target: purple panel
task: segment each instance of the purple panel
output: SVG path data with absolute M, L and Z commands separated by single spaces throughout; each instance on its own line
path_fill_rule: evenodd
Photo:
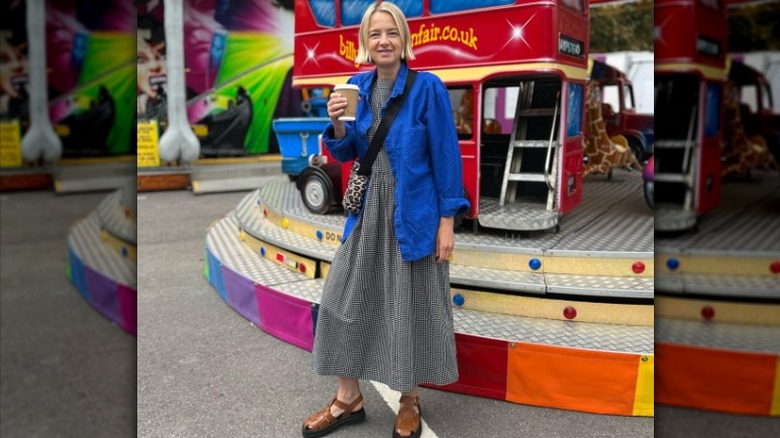
M 260 318 L 258 314 L 254 290 L 254 283 L 249 279 L 223 265 L 222 268 L 222 279 L 226 293 L 228 305 L 240 314 L 254 323 L 259 326 L 260 324 Z
M 122 318 L 120 326 L 126 331 L 134 335 L 137 335 L 137 293 L 135 289 L 122 284 L 117 284 L 117 291 L 120 311 Z
M 106 317 L 117 323 L 121 323 L 121 318 L 117 296 L 117 283 L 113 280 L 104 276 L 98 272 L 87 266 L 84 266 L 84 274 L 90 298 L 90 304 Z
M 281 293 L 269 287 L 257 284 L 255 288 L 255 293 L 257 298 L 258 308 L 262 321 L 260 328 L 272 335 L 287 342 L 309 351 L 313 349 L 313 338 L 312 303 L 304 300 Z

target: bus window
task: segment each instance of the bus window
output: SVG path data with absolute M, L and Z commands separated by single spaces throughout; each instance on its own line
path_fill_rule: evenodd
M 431 13 L 436 14 L 460 11 L 474 9 L 478 9 L 495 6 L 501 6 L 514 4 L 516 0 L 430 0 L 430 7 Z
M 335 0 L 308 0 L 312 11 L 312 14 L 317 23 L 322 26 L 333 27 L 335 26 Z
M 341 0 L 341 23 L 345 26 L 360 24 L 363 15 L 368 7 L 376 2 L 376 0 Z M 422 15 L 422 1 L 396 0 L 394 3 L 402 10 L 406 18 L 418 17 Z
M 561 3 L 566 6 L 577 11 L 582 13 L 584 11 L 583 6 L 583 0 L 561 0 Z
M 453 120 L 455 124 L 459 139 L 463 140 L 473 138 L 473 124 L 474 104 L 473 100 L 474 92 L 472 88 L 448 88 L 451 106 L 453 111 Z
M 705 128 L 705 137 L 710 137 L 719 135 L 720 129 L 720 119 L 721 91 L 721 84 L 709 83 L 706 90 L 706 116 L 704 128 Z
M 583 86 L 579 84 L 570 83 L 568 87 L 568 104 L 567 125 L 566 136 L 571 137 L 576 136 L 581 134 L 582 122 L 583 92 Z

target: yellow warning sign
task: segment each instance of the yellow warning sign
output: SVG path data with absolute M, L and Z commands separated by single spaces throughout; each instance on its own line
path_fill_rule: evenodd
M 137 167 L 155 167 L 160 165 L 158 142 L 159 138 L 158 133 L 158 125 L 156 121 L 139 121 L 137 124 Z
M 0 121 L 0 167 L 18 167 L 22 166 L 21 144 L 21 131 L 19 119 L 8 120 Z

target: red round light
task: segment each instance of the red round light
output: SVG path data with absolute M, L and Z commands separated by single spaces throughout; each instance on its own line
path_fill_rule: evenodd
M 637 274 L 642 274 L 645 270 L 645 265 L 642 261 L 638 261 L 632 264 L 632 271 Z
M 777 274 L 780 273 L 780 261 L 775 261 L 770 264 L 770 270 L 773 274 Z
M 300 264 L 299 265 L 299 269 L 301 273 L 305 273 L 306 271 L 306 265 L 302 263 Z
M 268 211 L 267 209 L 263 209 L 263 213 L 264 217 L 267 217 L 268 215 Z
M 714 309 L 710 306 L 704 306 L 701 310 L 701 314 L 702 318 L 709 321 L 710 320 L 714 317 L 715 313 Z
M 565 318 L 570 320 L 575 318 L 577 316 L 577 312 L 575 308 L 571 306 L 569 306 L 564 309 L 563 314 Z

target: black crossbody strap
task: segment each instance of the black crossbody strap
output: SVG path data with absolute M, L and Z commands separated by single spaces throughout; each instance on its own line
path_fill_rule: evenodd
M 388 107 L 373 137 L 367 153 L 360 161 L 360 165 L 357 174 L 369 177 L 374 160 L 377 156 L 382 144 L 401 107 L 409 94 L 415 80 L 417 72 L 409 68 L 403 93 L 400 97 L 392 101 Z

